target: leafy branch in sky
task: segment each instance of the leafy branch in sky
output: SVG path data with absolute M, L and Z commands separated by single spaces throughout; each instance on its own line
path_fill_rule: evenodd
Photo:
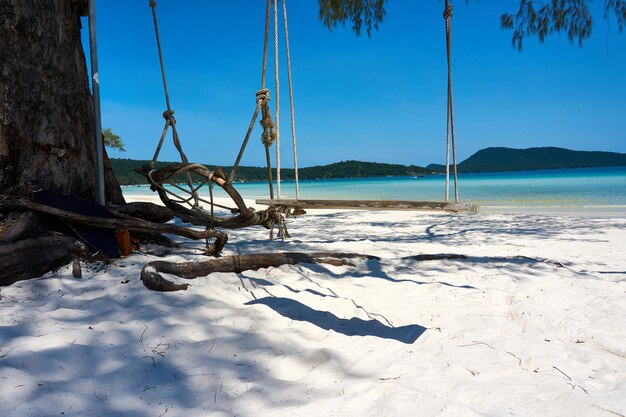
M 592 32 L 593 18 L 589 5 L 592 0 L 520 0 L 519 7 L 516 13 L 504 13 L 501 17 L 501 28 L 513 31 L 512 44 L 518 51 L 522 49 L 524 39 L 528 37 L 537 36 L 540 42 L 544 41 L 547 36 L 556 33 L 565 32 L 572 43 L 577 42 L 580 46 L 585 39 L 589 38 Z M 340 24 L 345 25 L 347 21 L 353 22 L 352 30 L 360 36 L 363 26 L 369 37 L 373 31 L 377 30 L 386 13 L 385 8 L 386 0 L 318 0 L 320 9 L 319 16 L 323 24 L 331 30 Z M 604 19 L 615 17 L 621 34 L 626 24 L 626 0 L 604 0 Z
M 572 43 L 576 42 L 580 45 L 591 35 L 593 19 L 587 0 L 554 0 L 547 2 L 532 0 L 520 0 L 519 10 L 514 14 L 506 13 L 501 16 L 501 28 L 513 30 L 512 45 L 518 49 L 522 49 L 524 38 L 528 36 L 537 36 L 540 42 L 544 41 L 547 36 L 556 32 L 566 32 L 568 38 Z M 605 17 L 608 16 L 609 3 L 621 3 L 621 0 L 607 0 L 605 12 Z
M 346 21 L 351 21 L 353 24 L 352 28 L 358 37 L 361 33 L 363 25 L 369 37 L 373 30 L 378 30 L 379 24 L 382 22 L 386 12 L 384 7 L 387 0 L 318 0 L 320 9 L 319 18 L 330 31 L 339 24 L 345 25 Z
M 106 128 L 103 132 L 103 136 L 104 144 L 107 147 L 118 150 L 118 151 L 125 152 L 125 146 L 121 139 L 119 135 L 114 134 L 110 128 Z

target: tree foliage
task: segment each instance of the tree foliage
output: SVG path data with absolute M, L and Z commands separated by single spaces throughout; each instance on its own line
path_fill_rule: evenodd
M 339 178 L 355 178 L 397 176 L 420 176 L 432 173 L 433 171 L 419 166 L 353 161 L 343 161 L 336 163 L 320 166 L 307 167 L 299 169 L 299 179 L 304 180 Z M 149 163 L 151 161 L 126 159 L 120 159 L 110 158 L 111 166 L 120 184 L 125 185 L 147 184 L 146 178 L 136 172 L 135 168 Z M 234 181 L 267 181 L 267 169 L 263 167 L 240 166 Z M 288 181 L 296 179 L 294 169 L 282 168 L 281 175 L 283 180 Z M 157 162 L 157 169 L 166 166 L 170 162 Z M 233 168 L 225 165 L 223 169 L 228 172 Z M 206 165 L 209 169 L 214 170 L 216 166 Z M 276 178 L 276 173 L 274 169 L 272 178 Z M 181 176 L 180 182 L 186 180 Z
M 581 46 L 584 40 L 590 37 L 592 32 L 593 18 L 589 5 L 589 0 L 554 0 L 548 1 L 526 0 L 520 0 L 519 10 L 514 14 L 506 13 L 501 16 L 501 28 L 513 30 L 512 43 L 518 50 L 522 49 L 524 37 L 537 36 L 540 42 L 544 41 L 547 36 L 556 33 L 565 32 L 570 42 L 576 43 Z M 603 18 L 608 19 L 615 15 L 620 33 L 621 33 L 626 22 L 626 0 L 605 0 Z
M 554 147 L 539 147 L 523 149 L 516 149 L 501 147 L 490 147 L 477 152 L 458 165 L 459 172 L 467 173 L 476 172 L 496 172 L 530 170 L 557 169 L 603 167 L 626 166 L 626 154 L 610 152 L 586 151 L 578 151 Z
M 318 0 L 320 8 L 319 18 L 330 31 L 339 24 L 345 25 L 346 21 L 351 21 L 353 25 L 352 28 L 357 35 L 361 34 L 363 25 L 369 37 L 373 30 L 377 30 L 385 15 L 385 4 L 387 0 Z
M 111 128 L 107 128 L 103 131 L 103 135 L 104 145 L 107 147 L 118 150 L 122 152 L 126 152 L 124 143 L 121 141 L 121 137 L 112 132 Z
M 519 0 L 519 9 L 513 13 L 505 13 L 501 15 L 501 29 L 513 30 L 512 41 L 513 47 L 522 50 L 524 38 L 536 36 L 541 43 L 551 34 L 564 32 L 572 43 L 582 44 L 585 39 L 589 38 L 592 32 L 593 16 L 589 5 L 592 0 Z M 344 25 L 348 20 L 353 23 L 353 31 L 360 36 L 363 26 L 370 37 L 373 30 L 377 30 L 386 13 L 385 6 L 387 0 L 318 0 L 320 8 L 319 16 L 325 26 L 331 30 L 339 24 Z M 626 0 L 604 0 L 604 8 L 603 19 L 615 18 L 621 34 L 626 23 Z

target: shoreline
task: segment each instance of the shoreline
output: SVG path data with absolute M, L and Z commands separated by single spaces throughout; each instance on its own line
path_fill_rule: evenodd
M 499 213 L 614 218 L 626 217 L 626 168 L 584 168 L 578 169 L 484 174 L 468 174 L 459 181 L 460 201 L 477 205 L 482 213 Z M 443 176 L 429 176 L 425 178 L 399 177 L 380 177 L 353 179 L 336 179 L 300 182 L 300 195 L 302 199 L 323 200 L 385 200 L 418 201 L 443 201 L 445 182 Z M 268 198 L 267 183 L 239 183 L 235 187 L 242 197 L 249 200 Z M 293 181 L 281 183 L 281 197 L 293 200 L 296 189 Z M 147 186 L 124 187 L 124 195 L 151 194 Z M 217 187 L 214 195 L 221 197 L 228 197 Z M 201 193 L 208 196 L 208 190 L 202 189 Z
M 543 206 L 545 205 L 523 205 L 481 204 L 478 208 L 478 214 L 524 215 L 543 216 L 559 216 L 589 218 L 603 218 L 626 219 L 626 206 L 593 206 L 555 205 Z M 156 193 L 152 194 L 129 194 L 125 193 L 124 196 L 127 202 L 137 201 L 150 202 L 161 205 L 163 205 Z M 226 197 L 214 197 L 215 203 L 234 207 L 234 204 L 230 198 Z M 255 198 L 248 198 L 242 196 L 247 206 L 258 210 L 267 207 L 255 204 Z M 344 210 L 336 210 L 342 212 L 358 210 L 356 209 L 346 209 Z M 324 214 L 332 213 L 334 210 L 323 210 Z M 311 212 L 317 212 L 320 210 L 311 210 Z M 438 213 L 435 211 L 423 213 Z

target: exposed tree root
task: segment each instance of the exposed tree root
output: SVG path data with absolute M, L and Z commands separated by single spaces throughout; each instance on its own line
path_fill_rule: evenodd
M 276 267 L 301 263 L 320 263 L 338 266 L 348 265 L 353 266 L 348 259 L 380 259 L 373 256 L 351 253 L 340 253 L 319 252 L 315 253 L 266 253 L 246 255 L 236 255 L 223 257 L 200 262 L 189 262 L 177 263 L 162 261 L 154 261 L 145 265 L 141 272 L 141 279 L 147 288 L 157 291 L 171 291 L 186 290 L 189 284 L 176 284 L 163 278 L 161 273 L 169 273 L 187 279 L 192 279 L 208 275 L 215 272 L 231 272 L 238 273 L 248 270 L 257 270 L 263 268 Z
M 215 242 L 207 247 L 207 254 L 212 255 L 216 255 L 220 253 L 226 243 L 228 238 L 226 234 L 217 230 L 209 229 L 202 231 L 191 229 L 170 224 L 158 224 L 135 218 L 115 219 L 109 218 L 95 217 L 74 213 L 44 205 L 35 203 L 25 198 L 21 198 L 5 202 L 0 205 L 0 209 L 7 208 L 31 210 L 58 217 L 73 222 L 106 229 L 126 229 L 133 231 L 152 233 L 165 233 L 174 234 L 197 240 L 202 239 L 215 238 Z
M 16 243 L 0 245 L 0 286 L 9 285 L 18 281 L 38 277 L 53 269 L 69 263 L 74 256 L 74 246 L 75 240 L 71 238 L 63 236 L 49 236 L 22 240 Z
M 17 211 L 15 212 L 8 213 L 4 219 L 0 219 L 0 245 L 16 242 L 25 239 L 34 237 L 42 234 L 46 232 L 46 228 L 43 221 L 41 214 L 31 211 L 24 212 Z

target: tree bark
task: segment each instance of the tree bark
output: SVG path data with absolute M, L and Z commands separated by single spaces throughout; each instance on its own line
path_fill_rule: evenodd
M 45 189 L 96 201 L 97 194 L 94 125 L 94 116 L 88 80 L 86 63 L 81 42 L 81 17 L 86 11 L 86 0 L 65 0 L 61 1 L 39 0 L 20 1 L 14 0 L 0 0 L 0 200 L 9 200 L 35 189 Z M 31 212 L 7 211 L 0 213 L 0 285 L 5 285 L 18 280 L 38 276 L 59 265 L 70 260 L 74 239 L 57 237 L 31 238 L 48 234 L 48 230 L 56 228 L 58 220 Z M 124 203 L 123 195 L 106 159 L 105 194 L 110 202 Z
M 45 231 L 45 223 L 40 214 L 31 211 L 23 212 L 16 211 L 14 212 L 9 212 L 5 219 L 0 220 L 0 245 L 16 242 L 25 239 L 34 237 L 44 233 Z
M 166 223 L 174 218 L 174 213 L 169 208 L 148 202 L 133 202 L 122 205 L 109 207 L 109 210 L 114 216 L 119 214 L 138 218 L 156 223 Z
M 22 1 L 0 0 L 0 195 L 12 188 L 25 189 L 39 188 L 82 197 L 95 202 L 97 194 L 93 108 L 90 96 L 85 58 L 82 47 L 80 14 L 84 12 L 85 0 L 70 0 L 60 1 L 38 0 Z M 107 178 L 109 199 L 121 203 L 121 191 L 114 178 L 110 174 Z

